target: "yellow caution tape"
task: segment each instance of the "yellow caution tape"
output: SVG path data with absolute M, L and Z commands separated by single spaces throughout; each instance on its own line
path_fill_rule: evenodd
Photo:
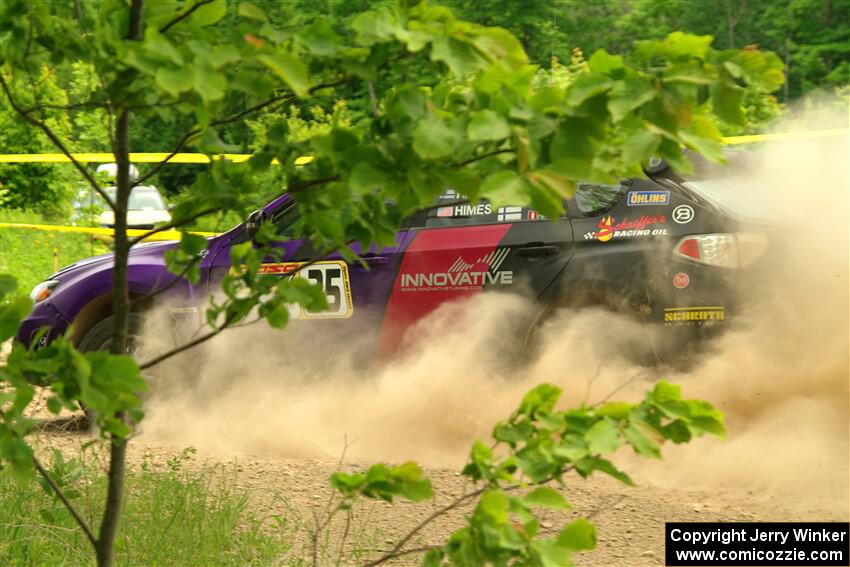
M 828 129 L 769 134 L 753 135 L 747 135 L 722 138 L 723 143 L 728 145 L 741 144 L 766 141 L 776 141 L 798 139 L 808 139 L 824 137 L 829 137 L 850 134 L 850 129 L 843 128 L 837 129 Z
M 114 230 L 110 228 L 84 227 L 19 223 L 6 223 L 0 222 L 0 228 L 21 228 L 48 231 L 93 234 L 113 236 Z M 156 240 L 160 241 L 180 239 L 180 232 L 175 230 L 170 230 L 152 234 L 144 240 Z M 133 229 L 128 229 L 127 234 L 132 237 L 141 236 L 147 234 L 149 230 Z M 207 237 L 217 236 L 219 233 L 209 232 L 193 232 L 191 233 Z
M 779 133 L 723 137 L 722 142 L 729 145 L 742 144 L 757 142 L 838 136 L 850 134 L 850 129 L 844 128 Z M 71 161 L 65 154 L 57 153 L 47 153 L 45 154 L 0 154 L 0 163 L 67 163 Z M 197 164 L 211 163 L 210 157 L 205 154 L 195 153 L 176 153 L 169 159 L 169 163 L 182 164 L 192 163 Z M 113 153 L 73 153 L 74 160 L 84 163 L 112 163 L 116 161 Z M 172 155 L 168 153 L 130 153 L 130 161 L 136 163 L 159 163 Z M 249 160 L 252 154 L 220 154 L 212 159 L 227 159 L 234 162 L 243 162 Z M 295 160 L 295 165 L 305 165 L 313 161 L 314 156 L 301 156 Z
M 71 159 L 67 155 L 60 153 L 46 153 L 44 154 L 0 154 L 0 163 L 70 163 Z M 112 163 L 116 161 L 113 153 L 72 153 L 73 158 L 77 161 L 83 163 Z M 205 154 L 195 153 L 179 153 L 174 155 L 169 159 L 169 163 L 180 163 L 185 164 L 189 163 L 200 164 L 210 163 L 210 157 Z M 172 155 L 168 153 L 130 153 L 130 161 L 136 163 L 159 163 Z M 252 154 L 220 154 L 212 159 L 227 159 L 234 162 L 243 162 L 249 160 Z M 295 165 L 301 166 L 313 162 L 313 156 L 302 156 L 295 159 Z M 279 163 L 274 159 L 272 163 Z

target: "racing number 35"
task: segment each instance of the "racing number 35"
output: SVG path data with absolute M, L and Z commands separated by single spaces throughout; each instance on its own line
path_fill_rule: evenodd
M 302 317 L 309 318 L 332 318 L 349 317 L 353 311 L 350 295 L 350 290 L 347 265 L 342 262 L 319 262 L 299 271 L 299 275 L 325 290 L 328 307 L 327 311 L 313 312 L 304 310 Z
M 282 263 L 264 263 L 259 270 L 260 274 L 284 275 L 296 272 L 293 277 L 303 278 L 322 288 L 325 292 L 328 307 L 326 311 L 313 312 L 303 309 L 298 305 L 289 305 L 290 317 L 296 319 L 347 318 L 353 314 L 353 306 L 351 298 L 348 267 L 344 261 L 320 261 L 313 263 L 290 262 Z

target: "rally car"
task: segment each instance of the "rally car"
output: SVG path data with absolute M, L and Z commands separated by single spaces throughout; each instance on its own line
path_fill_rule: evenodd
M 562 218 L 548 220 L 527 206 L 492 207 L 488 202 L 468 203 L 448 189 L 434 208 L 408 218 L 398 232 L 394 246 L 380 250 L 358 250 L 365 264 L 349 264 L 333 254 L 320 260 L 308 240 L 292 239 L 281 241 L 282 257 L 263 265 L 264 273 L 307 278 L 326 291 L 329 309 L 321 312 L 298 311 L 294 316 L 324 326 L 332 334 L 366 337 L 378 353 L 391 353 L 400 348 L 410 327 L 446 302 L 469 298 L 486 291 L 515 292 L 533 299 L 537 307 L 518 343 L 531 340 L 533 329 L 559 308 L 599 305 L 618 310 L 679 333 L 725 325 L 733 318 L 736 309 L 730 287 L 741 272 L 763 255 L 768 239 L 723 208 L 717 193 L 699 179 L 681 177 L 664 164 L 655 164 L 646 177 L 613 184 L 580 183 Z M 105 348 L 111 334 L 111 254 L 79 261 L 50 276 L 31 291 L 36 306 L 19 330 L 17 339 L 29 346 L 37 336 L 40 347 L 73 325 L 72 338 L 82 350 Z M 297 204 L 287 195 L 282 195 L 251 215 L 250 220 L 219 236 L 210 238 L 197 285 L 184 280 L 171 285 L 175 276 L 166 270 L 163 254 L 174 242 L 144 244 L 133 248 L 129 260 L 129 290 L 137 308 L 151 307 L 142 298 L 165 286 L 179 301 L 170 305 L 176 312 L 202 312 L 204 302 L 230 268 L 230 246 L 250 240 L 258 222 L 274 222 L 279 234 L 289 234 L 299 217 Z M 37 335 L 42 326 L 50 331 Z

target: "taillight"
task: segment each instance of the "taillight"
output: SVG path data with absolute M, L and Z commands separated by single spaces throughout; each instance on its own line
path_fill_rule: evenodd
M 766 235 L 755 233 L 726 233 L 724 234 L 715 234 L 693 235 L 682 238 L 674 249 L 673 254 L 686 259 L 708 265 L 726 268 L 739 268 L 749 266 L 763 253 L 767 245 Z

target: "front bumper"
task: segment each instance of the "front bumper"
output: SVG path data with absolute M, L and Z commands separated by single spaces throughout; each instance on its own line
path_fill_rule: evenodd
M 15 339 L 27 347 L 41 348 L 65 332 L 70 324 L 52 304 L 49 299 L 35 305 L 29 316 L 22 321 Z M 47 328 L 48 332 L 40 338 L 37 345 L 33 345 L 36 335 L 43 328 Z

